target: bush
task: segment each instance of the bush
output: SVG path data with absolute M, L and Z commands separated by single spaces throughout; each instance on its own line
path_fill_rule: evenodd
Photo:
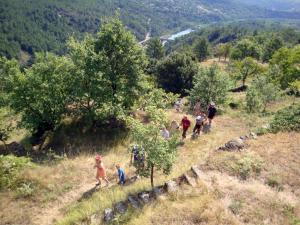
M 29 182 L 30 183 L 21 183 L 17 189 L 16 188 L 16 193 L 17 197 L 21 198 L 28 197 L 32 196 L 34 193 L 35 189 L 35 185 L 33 183 Z
M 248 154 L 237 162 L 236 171 L 240 177 L 241 179 L 245 180 L 249 178 L 252 174 L 256 175 L 260 174 L 262 167 L 263 163 L 262 159 L 256 156 Z
M 281 110 L 276 113 L 274 118 L 271 124 L 271 131 L 275 133 L 282 131 L 289 131 L 287 132 L 294 131 L 299 132 L 300 130 L 300 104 L 296 104 L 298 105 L 294 105 Z
M 271 187 L 274 188 L 275 188 L 279 191 L 282 191 L 284 189 L 282 185 L 281 179 L 277 176 L 273 174 L 271 175 L 268 177 L 267 176 L 266 184 Z
M 6 188 L 15 189 L 19 188 L 18 186 L 23 183 L 25 183 L 21 181 L 20 173 L 26 168 L 34 166 L 33 165 L 28 158 L 24 157 L 17 157 L 9 155 L 10 156 L 0 156 L 0 190 Z

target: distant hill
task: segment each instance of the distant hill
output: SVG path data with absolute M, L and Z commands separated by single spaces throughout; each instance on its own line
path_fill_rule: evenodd
M 255 5 L 261 7 L 262 7 L 273 10 L 282 11 L 296 11 L 300 12 L 300 1 L 298 0 L 236 0 L 241 3 L 245 3 L 249 5 Z
M 235 0 L 125 0 L 27 0 L 0 0 L 0 55 L 11 57 L 19 58 L 26 53 L 30 55 L 38 51 L 52 51 L 59 54 L 65 54 L 65 42 L 71 34 L 77 37 L 82 36 L 84 32 L 95 33 L 99 27 L 103 17 L 112 15 L 118 10 L 123 21 L 129 29 L 133 31 L 139 40 L 143 39 L 150 26 L 152 35 L 156 36 L 174 31 L 212 22 L 240 19 L 257 18 L 281 18 L 300 19 L 300 13 L 296 12 L 285 12 L 268 10 L 253 6 L 246 5 Z

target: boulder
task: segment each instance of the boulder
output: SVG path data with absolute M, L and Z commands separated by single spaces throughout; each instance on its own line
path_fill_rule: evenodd
M 128 206 L 127 205 L 125 202 L 120 202 L 116 204 L 115 207 L 116 212 L 118 212 L 120 214 L 124 214 L 126 211 Z
M 129 196 L 128 199 L 128 201 L 132 207 L 136 209 L 141 208 L 142 205 L 138 198 L 139 197 L 133 196 Z
M 165 191 L 164 187 L 156 187 L 153 189 L 153 193 L 156 198 L 157 198 L 165 193 Z
M 171 180 L 167 182 L 166 183 L 165 185 L 168 193 L 173 193 L 177 191 L 178 191 L 178 185 L 175 181 Z
M 145 204 L 150 202 L 151 198 L 150 193 L 146 192 L 141 192 L 143 193 L 138 194 L 139 198 L 141 199 L 144 204 L 145 202 Z
M 250 133 L 250 138 L 253 139 L 257 139 L 257 134 L 253 132 Z
M 114 218 L 114 213 L 112 209 L 110 208 L 108 208 L 104 210 L 104 220 L 105 222 L 109 222 L 113 220 Z
M 230 141 L 225 144 L 225 147 L 227 151 L 235 151 L 243 149 L 245 146 L 244 141 L 242 139 L 238 138 L 234 139 Z
M 195 165 L 191 167 L 191 169 L 193 172 L 197 177 L 199 180 L 201 177 L 201 172 L 198 166 Z
M 197 186 L 196 180 L 195 179 L 191 177 L 186 174 L 183 175 L 184 178 L 190 186 L 195 187 Z

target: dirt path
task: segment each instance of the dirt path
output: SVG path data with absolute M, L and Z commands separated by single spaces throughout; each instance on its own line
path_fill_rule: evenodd
M 91 183 L 89 183 L 80 185 L 80 187 L 71 191 L 67 193 L 61 197 L 57 201 L 53 202 L 45 207 L 39 209 L 37 213 L 36 212 L 36 217 L 32 220 L 34 225 L 51 225 L 63 217 L 65 208 L 70 205 L 74 202 L 81 198 L 84 194 L 90 190 L 93 190 L 95 187 L 95 182 Z

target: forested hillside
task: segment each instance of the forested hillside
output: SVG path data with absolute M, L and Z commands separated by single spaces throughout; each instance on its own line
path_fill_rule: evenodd
M 237 0 L 237 1 L 251 5 L 255 5 L 258 6 L 263 7 L 274 10 L 278 10 L 295 11 L 300 11 L 300 2 L 297 0 Z
M 129 0 L 125 1 L 115 0 L 78 0 L 74 1 L 64 0 L 55 0 L 51 1 L 43 0 L 32 0 L 28 1 L 16 0 L 0 0 L 0 54 L 8 57 L 21 58 L 28 53 L 31 55 L 35 52 L 42 51 L 51 51 L 60 54 L 65 53 L 65 42 L 71 35 L 79 37 L 86 32 L 94 34 L 98 28 L 101 22 L 103 17 L 113 15 L 118 9 L 125 25 L 132 30 L 138 39 L 143 39 L 150 25 L 153 36 L 157 36 L 168 32 L 172 30 L 177 30 L 217 21 L 247 18 L 300 18 L 299 13 L 269 11 L 252 6 L 247 6 L 232 0 L 221 0 L 215 1 L 201 0 L 170 1 L 154 0 Z

